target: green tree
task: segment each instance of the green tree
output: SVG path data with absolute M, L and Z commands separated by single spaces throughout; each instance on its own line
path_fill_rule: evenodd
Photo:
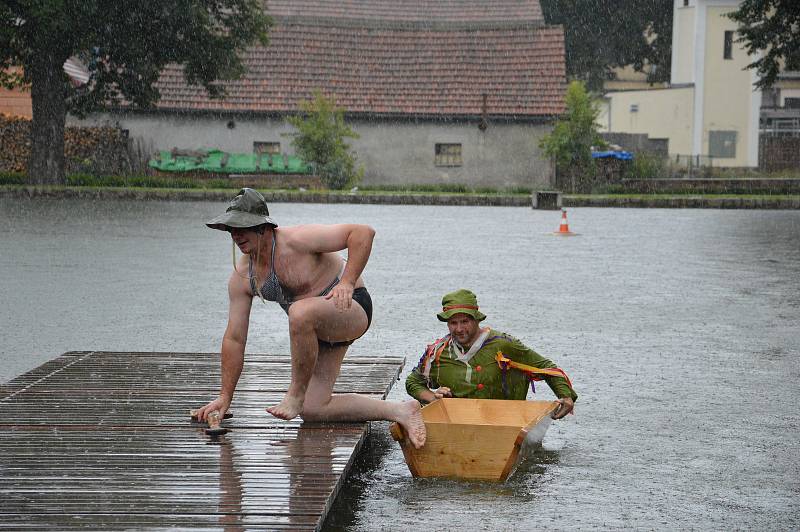
M 800 70 L 800 3 L 796 0 L 745 0 L 739 4 L 738 9 L 727 16 L 739 24 L 739 38 L 736 42 L 744 42 L 748 54 L 758 58 L 747 66 L 748 69 L 755 69 L 760 77 L 755 86 L 761 89 L 769 88 L 776 82 L 781 70 L 794 71 Z
M 317 88 L 312 101 L 303 100 L 298 104 L 302 113 L 287 117 L 287 121 L 298 130 L 288 135 L 292 137 L 291 142 L 298 156 L 306 161 L 314 164 L 323 184 L 332 189 L 341 189 L 360 178 L 362 170 L 356 168 L 356 159 L 345 139 L 349 138 L 358 139 L 359 135 L 352 130 L 344 121 L 344 108 L 337 107 L 333 98 L 327 98 Z
M 612 69 L 629 65 L 642 72 L 649 64 L 648 77 L 649 82 L 669 81 L 670 72 L 673 6 L 672 0 L 622 0 L 612 2 L 608 0 L 541 0 L 545 21 L 549 24 L 559 24 L 564 26 L 567 70 L 569 79 L 583 80 L 591 90 L 600 90 L 604 81 L 612 76 Z
M 146 108 L 158 100 L 160 94 L 154 85 L 166 64 L 182 64 L 185 79 L 189 84 L 202 85 L 212 97 L 224 97 L 224 90 L 216 81 L 240 77 L 244 69 L 238 53 L 251 43 L 267 44 L 267 32 L 272 20 L 264 13 L 261 0 L 173 0 L 169 2 L 142 0 L 13 0 L 0 3 L 0 73 L 0 83 L 8 87 L 30 85 L 32 101 L 32 153 L 29 165 L 29 176 L 39 183 L 64 183 L 64 132 L 66 113 L 71 112 L 80 115 L 124 102 L 131 107 Z M 62 67 L 65 61 L 75 55 L 87 63 L 91 78 L 86 85 L 76 88 L 69 83 Z M 23 68 L 13 74 L 7 71 L 14 66 Z
M 574 175 L 594 176 L 594 166 L 591 154 L 591 147 L 605 144 L 598 132 L 599 127 L 596 121 L 600 111 L 587 91 L 584 83 L 580 81 L 573 81 L 568 86 L 565 99 L 566 111 L 563 117 L 556 123 L 552 132 L 541 139 L 539 146 L 547 156 L 553 158 L 556 163 L 557 172 L 564 172 Z

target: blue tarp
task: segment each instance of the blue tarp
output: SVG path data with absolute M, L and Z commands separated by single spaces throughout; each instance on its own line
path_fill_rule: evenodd
M 633 160 L 634 157 L 632 153 L 625 151 L 596 151 L 591 153 L 592 158 L 615 158 L 621 160 Z

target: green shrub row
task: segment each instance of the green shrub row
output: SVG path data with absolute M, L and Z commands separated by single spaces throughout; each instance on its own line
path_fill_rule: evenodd
M 66 177 L 66 186 L 91 187 L 118 187 L 184 189 L 229 189 L 239 187 L 228 180 L 220 178 L 202 180 L 183 177 L 153 176 L 101 176 L 89 174 L 72 174 Z M 488 187 L 470 187 L 464 184 L 443 183 L 439 184 L 418 184 L 371 186 L 359 187 L 359 190 L 366 192 L 403 192 L 436 193 L 491 194 L 530 194 L 533 190 L 529 187 L 517 186 L 506 189 L 499 189 Z M 0 172 L 0 185 L 33 185 L 24 173 Z
M 5 185 L 22 185 L 27 184 L 27 175 L 23 173 L 11 172 L 0 172 L 0 184 Z
M 530 194 L 533 190 L 529 187 L 517 186 L 506 189 L 498 189 L 490 187 L 470 187 L 463 184 L 442 183 L 440 184 L 418 184 L 396 185 L 364 186 L 359 187 L 359 191 L 380 192 L 409 192 L 432 193 L 495 194 Z
M 66 177 L 66 186 L 105 187 L 159 188 L 184 189 L 202 189 L 235 188 L 237 187 L 228 180 L 219 178 L 203 180 L 181 177 L 149 176 L 101 176 L 89 174 L 71 174 Z M 5 172 L 0 172 L 0 185 L 25 185 L 32 184 L 25 173 Z

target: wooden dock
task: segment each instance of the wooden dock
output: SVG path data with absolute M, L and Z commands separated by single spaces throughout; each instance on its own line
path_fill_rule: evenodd
M 188 411 L 199 406 L 219 392 L 219 356 L 212 353 L 138 353 L 132 352 L 69 352 L 0 387 L 0 529 L 89 529 L 196 528 L 242 530 L 253 527 L 275 530 L 319 530 L 368 431 L 369 424 L 306 424 L 277 420 L 263 410 L 281 399 L 289 382 L 290 364 L 287 356 L 248 354 L 231 411 L 235 416 L 222 424 L 232 431 L 214 440 L 205 434 L 201 425 L 190 422 Z M 335 393 L 352 392 L 383 399 L 402 370 L 403 358 L 345 359 Z

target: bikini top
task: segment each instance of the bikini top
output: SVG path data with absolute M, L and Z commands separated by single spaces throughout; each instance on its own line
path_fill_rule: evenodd
M 275 239 L 273 235 L 270 262 L 271 266 L 269 274 L 261 286 L 261 295 L 265 300 L 277 302 L 284 310 L 288 314 L 289 307 L 294 301 L 294 296 L 289 289 L 282 285 L 275 272 L 274 266 L 275 244 Z M 256 288 L 252 257 L 250 256 L 248 270 L 251 289 L 254 294 L 256 293 Z M 341 272 L 318 296 L 327 295 L 340 281 Z

